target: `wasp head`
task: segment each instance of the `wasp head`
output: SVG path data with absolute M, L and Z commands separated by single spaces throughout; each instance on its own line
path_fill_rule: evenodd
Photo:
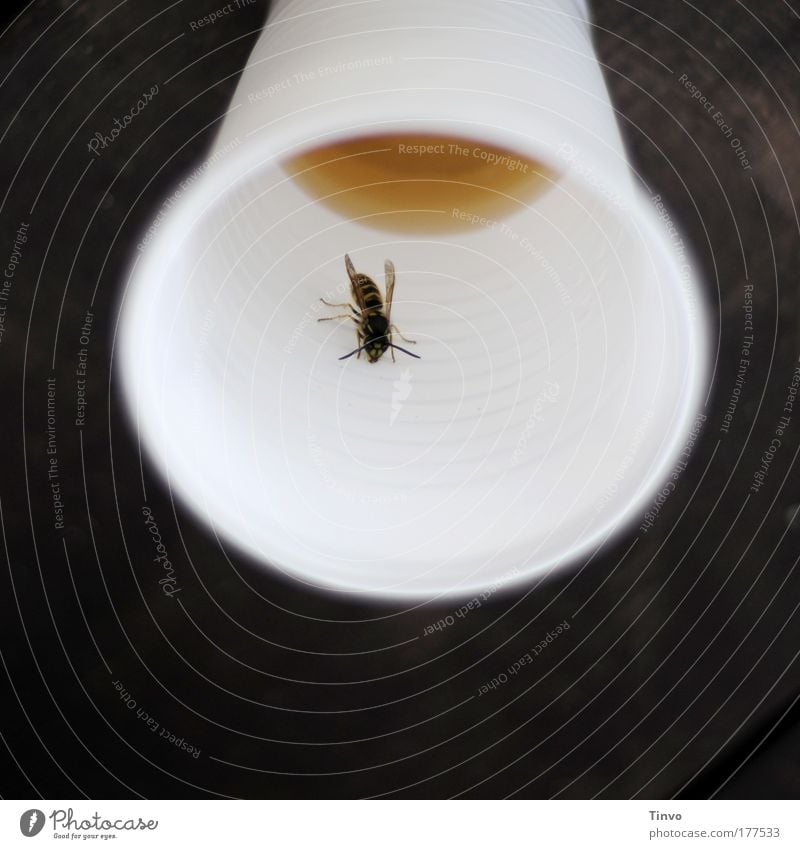
M 365 326 L 365 350 L 370 363 L 374 363 L 378 361 L 388 348 L 390 343 L 388 332 L 389 332 L 388 324 L 386 318 L 382 315 L 376 314 L 369 316 Z

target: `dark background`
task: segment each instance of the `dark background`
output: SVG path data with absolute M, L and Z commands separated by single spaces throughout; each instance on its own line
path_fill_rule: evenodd
M 268 8 L 261 0 L 196 33 L 188 24 L 224 3 L 88 0 L 33 3 L 3 32 L 0 56 L 0 264 L 4 269 L 21 221 L 30 227 L 10 293 L 0 351 L 0 516 L 2 520 L 0 793 L 10 798 L 451 796 L 590 797 L 793 797 L 800 792 L 800 627 L 799 404 L 759 493 L 747 492 L 774 433 L 800 352 L 797 231 L 800 4 L 793 2 L 593 2 L 595 40 L 635 169 L 649 190 L 660 193 L 684 231 L 704 280 L 713 321 L 714 371 L 705 427 L 674 493 L 647 534 L 634 527 L 560 577 L 491 600 L 439 633 L 422 634 L 459 605 L 371 606 L 305 589 L 223 547 L 180 506 L 138 451 L 111 368 L 118 303 L 131 250 L 175 182 L 202 161 Z M 755 329 L 752 359 L 729 433 L 719 429 L 737 377 L 746 281 L 754 286 Z M 153 575 L 151 542 L 140 515 L 144 502 L 151 508 L 182 584 L 179 600 L 165 598 Z M 67 527 L 55 530 L 48 477 L 46 379 L 56 377 L 57 458 Z M 157 82 L 161 93 L 111 147 L 95 158 L 85 145 Z M 478 698 L 477 688 L 506 669 L 564 619 L 572 627 L 507 684 Z M 73 424 L 80 331 L 88 308 L 95 314 L 89 352 L 86 426 Z M 718 126 L 678 80 L 686 73 L 732 125 L 753 167 L 746 171 Z M 197 758 L 149 730 L 138 709 L 201 752 Z M 128 709 L 114 685 L 117 680 L 137 705 Z

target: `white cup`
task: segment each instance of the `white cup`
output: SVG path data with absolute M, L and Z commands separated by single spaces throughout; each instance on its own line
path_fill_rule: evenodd
M 539 576 L 575 560 L 631 521 L 661 487 L 688 437 L 707 379 L 707 329 L 696 279 L 676 230 L 634 184 L 593 48 L 584 5 L 579 1 L 395 0 L 336 4 L 334 0 L 278 1 L 249 60 L 208 160 L 165 204 L 164 213 L 142 239 L 121 309 L 120 367 L 129 410 L 150 455 L 176 492 L 221 536 L 266 563 L 316 587 L 385 597 L 467 595 Z M 420 139 L 459 138 L 471 162 L 501 149 L 515 155 L 495 167 L 509 169 L 538 161 L 552 178 L 544 191 L 497 219 L 466 208 L 451 211 L 454 231 L 410 232 L 379 216 L 344 214 L 332 199 L 315 196 L 286 170 L 293 156 L 346 139 Z M 398 275 L 391 320 L 417 345 L 393 340 L 419 356 L 338 359 L 358 345 L 352 321 L 317 322 L 334 313 L 318 301 L 350 299 L 344 253 L 382 288 L 384 260 L 391 259 Z

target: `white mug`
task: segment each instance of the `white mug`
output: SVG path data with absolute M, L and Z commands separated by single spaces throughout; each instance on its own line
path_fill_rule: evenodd
M 534 579 L 577 560 L 642 513 L 665 481 L 691 433 L 707 377 L 707 329 L 697 280 L 676 228 L 634 182 L 591 41 L 585 6 L 578 0 L 369 0 L 285 0 L 276 3 L 246 67 L 207 162 L 167 199 L 163 212 L 141 240 L 121 308 L 120 369 L 130 412 L 153 461 L 178 494 L 228 543 L 316 588 L 388 598 L 471 595 Z M 317 320 L 352 311 L 320 302 L 347 303 L 353 297 L 344 254 L 384 292 L 386 259 L 396 268 L 392 341 L 406 351 L 387 350 L 377 362 L 348 354 L 361 344 L 356 320 Z M 491 188 L 501 206 L 456 207 L 451 168 L 455 158 L 504 185 L 533 169 L 542 179 L 528 199 Z M 357 143 L 349 157 L 378 185 L 377 206 L 358 208 L 360 194 L 313 183 L 338 153 Z M 428 168 L 426 201 L 437 206 L 413 219 L 392 205 L 419 168 Z M 389 156 L 402 170 L 376 180 L 368 158 Z

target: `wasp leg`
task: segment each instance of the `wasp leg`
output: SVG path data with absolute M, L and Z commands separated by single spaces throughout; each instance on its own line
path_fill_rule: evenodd
M 412 344 L 416 344 L 416 340 L 411 340 L 405 337 L 398 329 L 395 325 L 391 325 L 390 330 L 398 335 L 402 339 L 408 343 Z
M 358 325 L 361 319 L 360 314 L 351 304 L 342 304 L 338 305 L 332 304 L 327 304 L 330 306 L 336 306 L 345 307 L 349 306 L 351 310 L 351 314 L 340 314 L 333 316 L 316 319 L 319 321 L 325 321 L 337 319 L 352 318 Z
M 352 305 L 348 302 L 342 303 L 333 303 L 329 302 L 323 298 L 318 299 L 326 305 L 332 307 L 349 307 Z

